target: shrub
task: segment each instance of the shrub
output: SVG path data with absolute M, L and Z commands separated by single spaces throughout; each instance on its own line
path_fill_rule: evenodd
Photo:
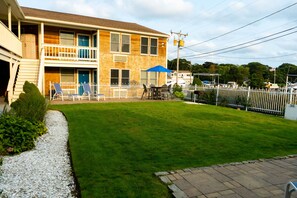
M 173 87 L 173 95 L 177 97 L 178 98 L 183 99 L 184 97 L 184 95 L 182 91 L 182 87 L 180 85 L 176 84 L 174 84 Z
M 202 95 L 201 97 L 203 101 L 204 101 L 208 104 L 210 104 L 215 105 L 216 103 L 216 92 L 213 88 L 211 91 L 205 91 Z
M 201 80 L 197 77 L 194 77 L 193 84 L 194 85 L 202 86 L 203 85 Z
M 237 107 L 242 106 L 244 108 L 249 107 L 250 106 L 250 102 L 249 99 L 248 101 L 246 97 L 242 96 L 237 96 L 235 100 L 235 104 L 236 102 Z
M 228 106 L 229 101 L 228 100 L 226 97 L 219 97 L 219 106 L 223 106 L 224 107 Z
M 174 94 L 177 98 L 184 99 L 184 95 L 183 92 L 177 91 L 175 92 L 174 93 Z
M 28 121 L 23 118 L 8 114 L 3 114 L 0 118 L 0 141 L 2 144 L 2 149 L 4 149 L 9 153 L 19 153 L 33 148 L 34 146 L 34 141 L 38 136 L 40 134 L 45 132 L 45 126 L 41 124 L 33 124 L 29 121 Z
M 173 93 L 178 92 L 182 92 L 182 87 L 180 85 L 176 84 L 174 84 L 172 90 L 173 88 Z
M 26 81 L 23 87 L 23 91 L 26 93 L 21 93 L 19 97 L 16 101 L 11 104 L 11 106 L 16 115 L 32 122 L 33 123 L 37 121 L 43 121 L 47 108 L 47 103 L 45 99 L 41 94 L 38 89 L 33 83 L 28 83 L 30 82 Z

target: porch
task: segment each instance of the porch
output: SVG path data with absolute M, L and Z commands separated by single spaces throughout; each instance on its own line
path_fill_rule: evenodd
M 97 51 L 98 51 L 96 47 L 92 47 L 74 46 L 70 46 L 55 44 L 43 44 L 44 53 L 44 57 L 45 63 L 55 63 L 59 62 L 59 63 L 72 62 L 91 63 L 95 63 L 95 65 L 98 61 L 97 57 Z
M 104 94 L 104 95 L 107 100 L 124 99 L 140 99 L 142 95 L 143 91 L 143 86 L 139 85 L 116 86 L 108 85 L 100 85 L 99 88 L 97 84 L 95 84 L 89 83 L 92 93 L 97 93 L 97 86 L 100 94 Z M 67 96 L 69 96 L 74 94 L 78 94 L 80 96 L 80 100 L 88 100 L 88 98 L 83 96 L 83 89 L 82 84 L 80 84 L 72 82 L 63 82 L 59 83 L 64 94 L 64 100 L 68 100 L 73 101 L 73 98 Z M 53 97 L 55 92 L 54 83 L 50 81 L 49 86 L 49 99 L 54 101 L 58 100 L 62 100 L 59 98 Z

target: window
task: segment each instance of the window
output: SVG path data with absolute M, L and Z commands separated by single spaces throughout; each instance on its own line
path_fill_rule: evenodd
M 141 37 L 141 54 L 144 54 L 157 55 L 158 43 L 158 39 L 156 38 Z
M 148 54 L 148 38 L 144 37 L 141 37 L 141 54 Z
M 74 69 L 68 68 L 61 68 L 60 72 L 61 74 L 61 82 L 74 82 Z
M 118 86 L 119 82 L 119 70 L 117 69 L 112 69 L 111 72 L 111 85 L 113 85 Z
M 150 53 L 150 54 L 155 55 L 157 55 L 157 41 L 158 43 L 157 39 L 153 38 L 151 38 Z
M 111 37 L 111 51 L 118 52 L 119 52 L 119 45 L 120 43 L 119 34 L 113 34 L 112 32 Z
M 124 52 L 129 53 L 130 51 L 130 36 L 128 35 L 122 35 L 122 52 Z
M 60 34 L 60 43 L 61 45 L 74 46 L 74 33 L 72 32 L 67 32 L 61 31 Z
M 148 85 L 148 72 L 145 70 L 141 70 L 141 77 L 140 81 L 141 85 L 143 84 Z
M 111 86 L 119 86 L 119 82 L 121 82 L 121 86 L 128 86 L 130 83 L 130 72 L 131 71 L 127 70 L 111 69 Z
M 157 72 L 150 72 L 150 84 L 158 85 L 156 84 L 158 84 L 157 81 Z
M 122 85 L 124 85 L 128 86 L 129 84 L 129 72 L 131 71 L 127 70 L 122 70 L 122 77 L 121 82 L 122 80 Z
M 120 52 L 129 53 L 130 51 L 130 35 L 121 35 L 117 33 L 111 33 L 111 51 L 114 52 Z

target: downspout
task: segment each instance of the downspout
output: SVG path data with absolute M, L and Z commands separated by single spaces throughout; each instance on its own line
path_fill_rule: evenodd
M 100 34 L 99 36 L 100 32 L 98 28 L 97 30 L 97 49 L 96 53 L 97 63 L 97 94 L 100 93 Z

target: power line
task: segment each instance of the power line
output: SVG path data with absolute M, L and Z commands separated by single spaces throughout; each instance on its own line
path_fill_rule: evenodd
M 261 18 L 247 24 L 235 29 L 220 35 L 207 40 L 201 42 L 196 44 L 190 45 L 189 47 L 195 46 L 211 41 L 216 39 L 227 35 L 242 29 L 253 24 L 265 19 L 274 15 L 287 9 L 296 5 L 297 3 L 296 1 L 295 3 L 291 4 L 290 5 L 283 8 L 272 13 Z
M 223 48 L 221 49 L 215 50 L 208 52 L 201 53 L 197 55 L 192 55 L 186 56 L 184 57 L 200 56 L 201 56 L 217 52 L 223 51 L 234 48 L 242 46 L 248 44 L 261 40 L 271 37 L 275 36 L 279 34 L 283 34 L 284 33 L 292 30 L 297 28 L 297 26 L 293 26 L 295 27 L 289 28 L 287 29 L 270 35 L 256 39 L 242 43 L 228 47 Z M 186 47 L 184 48 L 188 49 L 190 48 Z M 195 50 L 190 49 L 190 50 L 195 51 Z
M 272 59 L 286 57 L 292 56 L 296 56 L 297 54 L 297 53 L 290 53 L 292 54 L 288 54 L 276 56 L 260 57 L 238 57 L 226 56 L 216 55 L 216 56 L 224 58 L 235 59 L 241 59 L 245 60 L 254 59 Z
M 245 46 L 238 48 L 225 51 L 212 54 L 211 55 L 215 55 L 222 54 L 230 52 L 235 51 L 249 47 L 257 45 L 263 43 L 273 40 L 287 36 L 292 34 L 297 33 L 297 31 L 293 31 L 293 32 L 288 33 L 280 36 L 269 39 L 259 42 Z M 205 57 L 210 56 L 207 54 L 211 54 L 209 53 L 205 54 L 197 55 L 195 57 L 193 54 L 192 58 L 197 57 L 195 58 L 201 57 Z

